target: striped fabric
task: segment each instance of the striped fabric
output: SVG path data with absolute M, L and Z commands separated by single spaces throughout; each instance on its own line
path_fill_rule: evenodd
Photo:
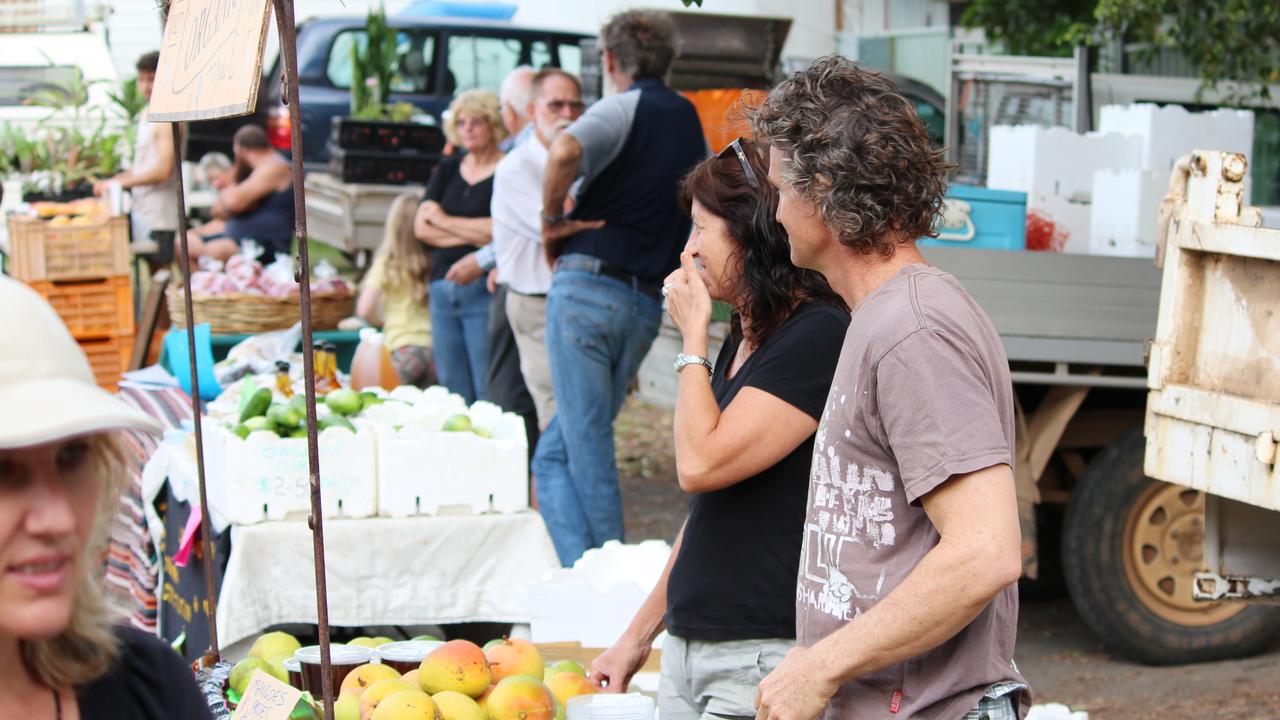
M 130 473 L 131 478 L 115 516 L 106 559 L 106 579 L 112 602 L 128 614 L 129 622 L 139 629 L 153 633 L 157 631 L 157 590 L 161 568 L 160 559 L 147 531 L 141 489 L 141 471 L 161 440 L 142 432 L 130 431 L 123 433 L 124 443 L 131 454 Z M 119 397 L 155 418 L 166 428 L 176 428 L 192 417 L 190 397 L 178 388 L 142 389 L 125 387 L 119 390 Z

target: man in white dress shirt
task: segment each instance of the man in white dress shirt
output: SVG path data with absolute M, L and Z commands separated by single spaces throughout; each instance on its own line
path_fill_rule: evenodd
M 551 283 L 551 270 L 542 246 L 542 210 L 543 178 L 548 156 L 548 147 L 557 136 L 584 112 L 579 79 L 557 68 L 547 68 L 537 73 L 533 80 L 533 100 L 528 109 L 533 122 L 534 136 L 508 153 L 497 167 L 491 204 L 493 224 L 493 242 L 500 283 L 507 285 L 506 309 L 519 351 L 521 371 L 535 404 L 540 428 L 545 428 L 555 411 L 548 353 L 545 341 L 546 313 L 546 295 Z

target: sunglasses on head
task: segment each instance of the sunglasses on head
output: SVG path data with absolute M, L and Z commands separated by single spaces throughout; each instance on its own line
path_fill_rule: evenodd
M 736 155 L 740 163 L 748 184 L 753 188 L 758 188 L 758 181 L 748 159 L 744 145 L 744 138 L 738 137 L 726 146 L 718 153 L 717 158 L 722 159 L 730 156 L 730 154 Z

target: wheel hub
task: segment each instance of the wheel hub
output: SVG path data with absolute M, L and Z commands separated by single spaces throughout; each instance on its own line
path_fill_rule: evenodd
M 1243 611 L 1246 606 L 1238 603 L 1205 603 L 1194 600 L 1192 594 L 1193 573 L 1204 568 L 1204 494 L 1198 491 L 1175 485 L 1156 483 L 1134 502 L 1125 524 L 1125 570 L 1129 581 L 1142 605 L 1163 619 L 1183 626 L 1201 626 L 1219 623 Z

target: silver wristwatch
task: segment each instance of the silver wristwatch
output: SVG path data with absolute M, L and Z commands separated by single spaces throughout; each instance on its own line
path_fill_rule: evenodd
M 675 357 L 674 368 L 677 373 L 685 367 L 689 365 L 700 365 L 706 368 L 709 375 L 713 373 L 713 365 L 704 357 L 690 354 L 680 353 Z

